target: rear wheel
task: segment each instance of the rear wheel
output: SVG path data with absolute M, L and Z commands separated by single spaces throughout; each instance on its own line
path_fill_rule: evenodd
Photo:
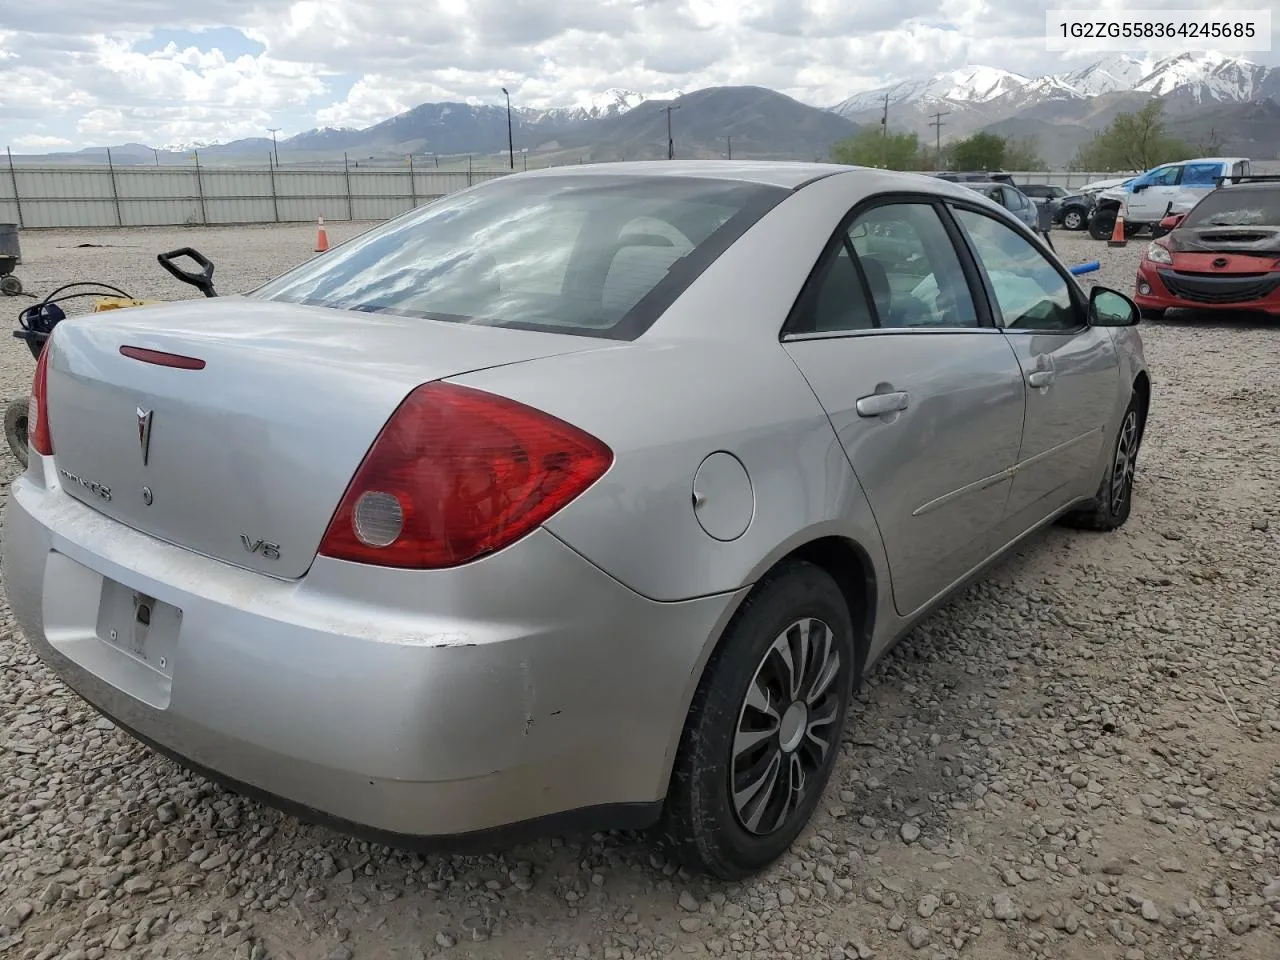
M 1141 400 L 1135 392 L 1125 411 L 1116 439 L 1110 465 L 1093 502 L 1087 507 L 1063 516 L 1064 525 L 1081 529 L 1106 532 L 1117 529 L 1127 521 L 1131 512 L 1133 487 L 1136 468 L 1136 461 L 1144 432 L 1145 414 Z
M 828 573 L 807 562 L 792 562 L 772 573 L 742 605 L 706 669 L 691 706 L 658 832 L 660 840 L 688 867 L 726 881 L 741 880 L 763 869 L 782 854 L 805 827 L 828 782 L 839 750 L 855 667 L 852 618 L 841 592 Z
M 28 398 L 20 398 L 11 402 L 5 410 L 5 432 L 6 440 L 14 455 L 25 469 L 28 462 Z

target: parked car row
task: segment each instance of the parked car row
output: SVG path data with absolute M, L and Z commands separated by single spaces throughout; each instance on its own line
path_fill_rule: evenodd
M 1106 240 L 1112 236 L 1118 216 L 1124 215 L 1124 234 L 1127 239 L 1147 229 L 1155 237 L 1162 235 L 1161 221 L 1172 214 L 1185 214 L 1222 181 L 1240 182 L 1251 175 L 1250 160 L 1239 157 L 1207 157 L 1160 165 L 1138 176 L 1092 182 L 1071 192 L 1063 186 L 1039 183 L 1015 184 L 1012 175 L 998 171 L 938 172 L 934 176 L 980 189 L 1034 228 L 1039 221 L 1034 208 L 1048 207 L 1050 224 L 1072 232 L 1087 229 L 1095 240 Z M 1025 202 L 1034 205 L 1028 217 Z

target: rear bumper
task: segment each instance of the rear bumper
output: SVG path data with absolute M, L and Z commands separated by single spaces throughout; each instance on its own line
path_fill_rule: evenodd
M 190 766 L 309 819 L 334 821 L 341 829 L 382 839 L 447 838 L 491 831 L 544 832 L 562 821 L 573 827 L 638 826 L 658 810 L 690 695 L 707 647 L 738 598 L 734 594 L 677 603 L 654 603 L 628 590 L 542 529 L 497 555 L 458 570 L 427 573 L 381 570 L 319 558 L 301 582 L 276 581 L 161 543 L 98 514 L 40 479 L 51 465 L 37 456 L 29 473 L 13 482 L 5 515 L 3 574 L 12 610 L 32 646 L 49 667 L 81 697 L 135 735 Z M 164 668 L 146 664 L 101 637 L 100 596 L 112 581 L 182 610 Z M 158 614 L 150 627 L 155 638 L 163 631 Z
M 1177 295 L 1169 290 L 1157 267 L 1144 259 L 1137 269 L 1135 280 L 1134 299 L 1141 309 L 1177 309 L 1246 312 L 1261 312 L 1280 317 L 1280 287 L 1257 299 L 1228 302 L 1206 302 Z

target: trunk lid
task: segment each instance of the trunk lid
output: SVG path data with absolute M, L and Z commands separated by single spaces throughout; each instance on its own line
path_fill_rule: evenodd
M 144 533 L 210 557 L 276 577 L 294 580 L 307 572 L 342 495 L 380 429 L 408 393 L 422 383 L 487 368 L 612 345 L 581 337 L 450 323 L 229 297 L 126 310 L 63 321 L 49 359 L 47 406 L 58 478 L 65 492 L 106 515 Z M 182 369 L 138 360 L 121 354 L 122 345 L 204 360 L 203 369 Z

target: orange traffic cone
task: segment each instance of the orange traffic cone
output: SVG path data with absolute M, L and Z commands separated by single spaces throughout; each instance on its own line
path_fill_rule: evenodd
M 326 252 L 329 248 L 329 243 L 323 217 L 318 217 L 317 221 L 318 229 L 315 252 Z
M 1114 225 L 1112 234 L 1108 242 L 1108 247 L 1123 247 L 1127 245 L 1127 240 L 1125 234 L 1125 225 L 1124 216 L 1118 213 Z

